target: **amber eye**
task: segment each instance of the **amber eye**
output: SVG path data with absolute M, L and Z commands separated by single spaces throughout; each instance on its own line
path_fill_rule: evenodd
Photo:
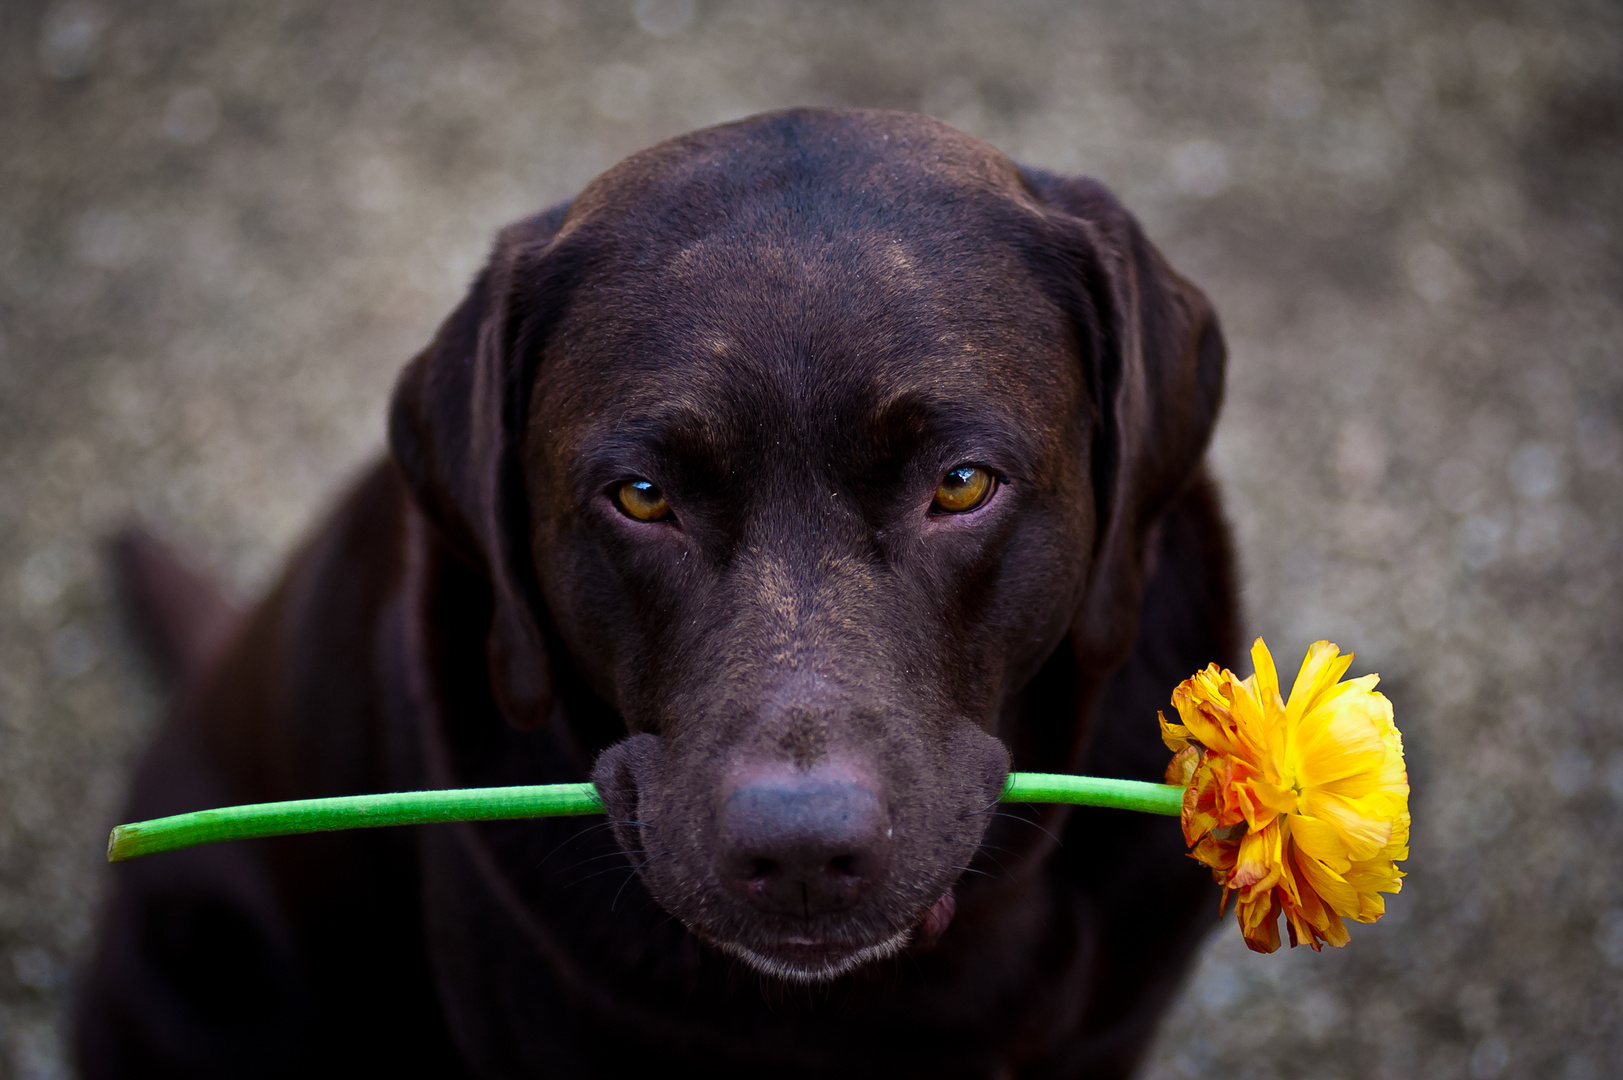
M 658 521 L 670 517 L 670 506 L 660 489 L 647 480 L 632 480 L 621 483 L 615 491 L 615 501 L 626 514 L 635 519 L 647 522 Z
M 983 468 L 964 464 L 948 472 L 935 492 L 932 510 L 950 513 L 964 513 L 983 505 L 994 489 L 995 483 L 991 474 Z

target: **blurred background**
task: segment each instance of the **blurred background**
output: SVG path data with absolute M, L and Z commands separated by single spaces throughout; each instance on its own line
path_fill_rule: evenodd
M 1408 742 L 1415 828 L 1406 890 L 1343 951 L 1248 955 L 1231 923 L 1215 933 L 1148 1066 L 1148 1077 L 1599 1079 L 1623 1074 L 1623 284 L 1623 8 L 1611 3 L 1220 2 L 730 3 L 714 0 L 444 4 L 424 0 L 142 4 L 6 2 L 0 9 L 0 1078 L 71 1077 L 64 1016 L 105 878 L 101 856 L 132 758 L 160 718 L 161 695 L 112 608 L 98 540 L 138 515 L 254 598 L 347 479 L 382 452 L 384 405 L 396 372 L 452 308 L 501 224 L 568 195 L 625 154 L 691 128 L 795 103 L 923 110 L 988 139 L 1021 161 L 1105 179 L 1222 313 L 1231 350 L 1230 394 L 1213 452 L 1240 539 L 1250 623 L 1290 668 L 1320 635 L 1358 652 L 1353 672 L 1380 671 Z

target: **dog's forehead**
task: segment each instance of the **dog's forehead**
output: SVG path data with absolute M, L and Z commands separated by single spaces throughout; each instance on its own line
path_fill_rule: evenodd
M 782 423 L 799 416 L 853 419 L 904 399 L 927 408 L 1001 410 L 1012 427 L 1053 428 L 1053 413 L 1071 404 L 1081 387 L 1064 318 L 1034 279 L 1021 246 L 1040 216 L 1008 160 L 986 144 L 922 117 L 806 112 L 696 134 L 633 159 L 587 189 L 560 242 L 589 240 L 589 269 L 555 334 L 535 401 L 554 429 L 614 423 L 614 417 L 685 411 L 719 422 L 743 412 L 756 424 L 774 412 Z
M 1061 430 L 1055 419 L 1070 414 L 1083 387 L 1064 319 L 1036 287 L 1012 288 L 1009 277 L 1020 270 L 983 251 L 955 256 L 921 252 L 903 237 L 858 231 L 825 238 L 758 233 L 708 239 L 673 247 L 637 272 L 605 281 L 568 312 L 542 364 L 534 404 L 552 428 L 572 442 L 637 424 L 645 430 L 702 425 L 709 443 L 724 444 L 732 432 L 752 441 L 767 426 L 784 435 L 840 431 L 842 439 L 858 436 L 867 420 L 900 409 L 911 416 L 951 416 L 1030 435 Z

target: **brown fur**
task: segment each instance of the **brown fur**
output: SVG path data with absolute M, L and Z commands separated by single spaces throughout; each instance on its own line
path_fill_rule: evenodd
M 509 228 L 463 303 L 402 377 L 391 417 L 392 460 L 367 477 L 215 662 L 193 678 L 137 777 L 130 818 L 229 803 L 423 787 L 597 780 L 614 828 L 580 818 L 343 834 L 216 846 L 122 865 L 80 1008 L 85 1075 L 566 1075 L 1123 1076 L 1139 1058 L 1211 915 L 1212 890 L 1169 820 L 1109 811 L 994 805 L 1008 768 L 1156 778 L 1165 761 L 1153 717 L 1176 681 L 1207 662 L 1234 663 L 1236 609 L 1231 554 L 1214 487 L 1200 465 L 1222 391 L 1223 341 L 1204 295 L 1172 271 L 1102 186 L 1017 167 L 982 142 L 919 116 L 796 110 L 695 133 L 629 158 L 565 204 Z M 853 782 L 895 835 L 851 902 L 798 914 L 753 907 L 717 867 L 739 776 L 807 776 L 828 767 Z M 943 471 L 970 460 L 1005 480 L 985 508 L 958 517 L 927 512 Z M 676 508 L 674 522 L 638 523 L 615 511 L 609 493 L 629 475 L 654 479 Z

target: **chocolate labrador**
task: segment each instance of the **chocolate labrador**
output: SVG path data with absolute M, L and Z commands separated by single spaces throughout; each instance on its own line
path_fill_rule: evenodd
M 1010 768 L 1158 779 L 1167 759 L 1154 718 L 1178 680 L 1211 661 L 1235 665 L 1237 609 L 1230 541 L 1203 458 L 1221 396 L 1225 347 L 1208 300 L 1171 268 L 1099 183 L 1017 166 L 983 142 L 918 115 L 797 109 L 697 132 L 633 155 L 567 202 L 505 229 L 468 295 L 401 377 L 390 412 L 390 458 L 362 478 L 264 603 L 239 620 L 200 582 L 144 540 L 125 545 L 129 585 L 180 675 L 177 707 L 136 773 L 128 820 L 226 804 L 375 791 L 594 780 L 609 817 L 354 832 L 218 845 L 119 865 L 79 1007 L 84 1076 L 745 1076 L 1116 1077 L 1133 1070 L 1216 911 L 1216 892 L 1169 819 L 1122 812 L 998 804 Z

